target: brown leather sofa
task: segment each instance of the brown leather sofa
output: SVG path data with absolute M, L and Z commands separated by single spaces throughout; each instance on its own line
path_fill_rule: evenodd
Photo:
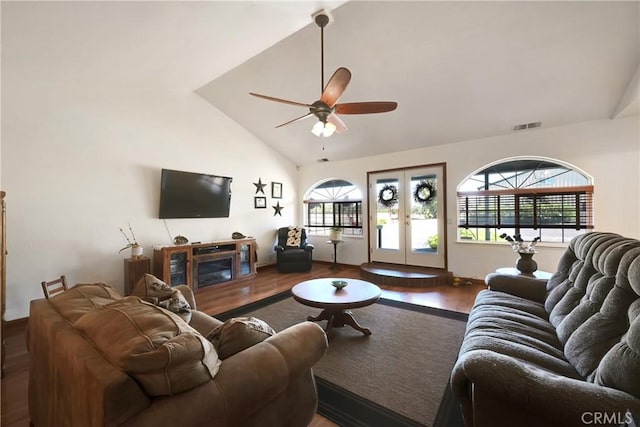
M 29 383 L 29 407 L 32 424 L 36 426 L 202 426 L 307 426 L 317 408 L 317 395 L 311 368 L 321 357 L 328 346 L 324 331 L 313 322 L 304 322 L 277 333 L 221 360 L 213 344 L 207 338 L 223 323 L 197 310 L 190 288 L 179 288 L 192 307 L 189 324 L 173 313 L 137 297 L 122 297 L 106 284 L 77 285 L 57 297 L 31 301 L 27 338 L 30 362 Z
M 470 313 L 466 333 L 451 378 L 451 386 L 459 401 L 465 423 L 467 427 L 540 426 L 639 425 L 640 415 L 640 241 L 609 233 L 592 232 L 574 238 L 560 260 L 557 270 L 546 284 L 520 276 L 516 277 L 491 274 L 486 279 L 489 289 L 480 292 Z

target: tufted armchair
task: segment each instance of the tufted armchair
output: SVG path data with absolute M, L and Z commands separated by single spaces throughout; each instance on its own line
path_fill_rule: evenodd
M 278 229 L 277 234 L 277 244 L 274 248 L 277 256 L 277 268 L 279 272 L 303 272 L 310 271 L 312 266 L 312 254 L 314 246 L 306 242 L 306 232 L 304 228 L 291 226 Z

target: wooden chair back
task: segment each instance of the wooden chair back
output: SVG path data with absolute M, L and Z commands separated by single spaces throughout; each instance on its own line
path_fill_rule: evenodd
M 67 290 L 66 276 L 62 275 L 60 278 L 50 281 L 42 281 L 41 283 L 43 291 L 45 298 L 49 299 L 50 297 Z

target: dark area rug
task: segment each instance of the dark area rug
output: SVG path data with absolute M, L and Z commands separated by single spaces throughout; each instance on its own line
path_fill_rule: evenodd
M 449 375 L 456 359 L 466 326 L 467 315 L 460 313 L 382 299 L 374 305 L 353 310 L 354 315 L 360 324 L 371 329 L 373 333 L 368 337 L 350 327 L 334 328 L 329 335 L 329 349 L 314 368 L 320 401 L 318 412 L 342 426 L 427 426 L 448 427 L 463 426 L 457 403 L 448 386 Z M 306 320 L 307 315 L 316 315 L 321 310 L 304 306 L 294 301 L 288 292 L 215 316 L 222 320 L 240 316 L 254 316 L 267 322 L 277 331 Z

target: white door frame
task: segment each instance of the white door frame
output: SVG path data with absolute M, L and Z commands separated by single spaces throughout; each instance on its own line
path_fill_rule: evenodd
M 439 163 L 410 167 L 368 172 L 367 177 L 369 217 L 369 232 L 368 236 L 369 262 L 381 262 L 447 269 L 447 243 L 446 232 L 447 228 L 446 203 L 446 163 Z M 412 246 L 417 249 L 416 243 L 412 241 L 412 227 L 418 226 L 411 214 L 411 207 L 413 196 L 410 185 L 411 177 L 419 174 L 434 174 L 437 178 L 437 189 L 436 193 L 437 205 L 437 225 L 438 245 L 435 251 L 412 250 Z M 397 242 L 393 242 L 389 247 L 378 248 L 378 241 L 379 233 L 377 225 L 378 209 L 378 197 L 376 185 L 377 180 L 386 180 L 384 179 L 394 180 L 394 185 L 397 189 L 398 200 L 397 209 L 397 217 L 393 225 L 397 231 Z

